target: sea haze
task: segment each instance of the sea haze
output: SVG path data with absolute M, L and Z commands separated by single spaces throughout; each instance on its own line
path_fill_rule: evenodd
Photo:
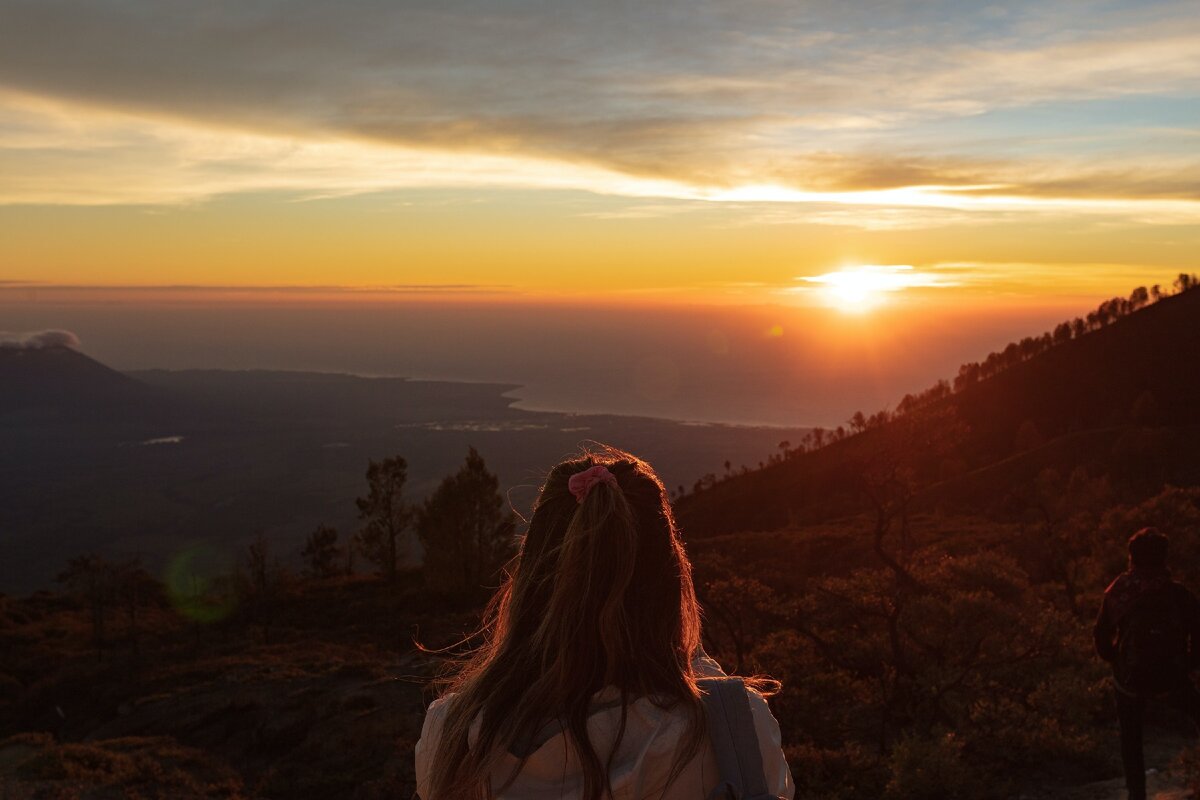
M 1071 307 L 957 308 L 894 304 L 859 317 L 816 307 L 611 304 L 445 301 L 305 305 L 116 303 L 65 305 L 31 291 L 27 301 L 0 306 L 8 330 L 68 329 L 78 334 L 87 353 L 117 369 L 279 369 L 505 383 L 519 408 L 644 416 L 724 423 L 835 427 L 857 410 L 869 411 L 893 405 L 904 395 L 954 375 L 959 365 L 1094 306 L 1090 298 Z

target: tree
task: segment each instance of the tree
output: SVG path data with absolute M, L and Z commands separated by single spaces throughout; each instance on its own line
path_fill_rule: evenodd
M 1027 764 L 1040 747 L 1056 744 L 1095 725 L 1085 714 L 1075 718 L 1061 711 L 1079 696 L 1057 703 L 1061 676 L 1077 666 L 1065 658 L 1075 653 L 1069 618 L 1045 605 L 1025 574 L 1008 556 L 987 551 L 955 556 L 934 551 L 917 557 L 910 566 L 922 593 L 898 593 L 888 570 L 867 569 L 811 581 L 796 604 L 792 624 L 801 641 L 793 644 L 797 675 L 780 675 L 789 691 L 785 702 L 804 713 L 804 728 L 835 742 L 856 739 L 892 762 L 893 791 L 841 794 L 837 796 L 949 798 L 1002 796 L 997 794 L 962 792 L 963 775 L 955 757 L 939 768 L 937 753 L 912 754 L 905 741 L 939 739 L 949 730 L 969 740 L 977 752 L 973 771 L 992 754 L 1002 754 L 993 769 L 1018 752 Z M 827 698 L 835 686 L 846 701 L 831 705 Z M 788 663 L 773 653 L 762 653 L 772 664 Z M 981 772 L 974 772 L 973 787 L 981 785 Z
M 67 568 L 56 577 L 88 610 L 91 621 L 94 645 L 97 650 L 97 657 L 101 658 L 108 642 L 110 616 L 124 611 L 127 635 L 136 667 L 139 654 L 139 610 L 162 596 L 162 586 L 142 566 L 136 558 L 113 563 L 96 554 L 89 554 L 68 560 Z
M 955 391 L 961 391 L 973 385 L 979 381 L 982 370 L 980 364 L 976 362 L 971 362 L 960 367 L 959 373 L 954 382 L 954 387 Z
M 269 564 L 268 545 L 265 536 L 260 532 L 252 543 L 247 547 L 246 558 L 246 565 L 249 572 L 249 581 L 254 588 L 259 589 L 265 587 L 268 581 Z
M 114 565 L 97 554 L 88 554 L 70 559 L 66 568 L 55 578 L 88 609 L 92 624 L 93 642 L 97 652 L 97 658 L 102 658 L 106 642 L 107 618 L 116 600 L 116 571 Z
M 826 441 L 827 431 L 822 427 L 819 426 L 811 430 L 811 433 L 814 445 L 814 449 L 819 449 L 825 445 Z
M 1150 294 L 1146 287 L 1142 286 L 1136 288 L 1131 294 L 1129 300 L 1130 307 L 1135 310 L 1144 306 L 1150 301 Z
M 503 511 L 504 500 L 499 491 L 499 479 L 488 470 L 482 457 L 472 446 L 460 471 L 443 480 L 417 513 L 417 535 L 424 549 L 424 567 L 427 584 L 452 593 L 470 592 L 495 582 L 501 569 L 515 551 L 515 522 L 512 513 Z
M 140 639 L 139 612 L 143 607 L 157 603 L 162 599 L 163 585 L 144 569 L 139 559 L 135 558 L 115 564 L 113 568 L 114 598 L 116 605 L 124 610 L 128 636 L 133 658 L 133 667 L 135 671 L 140 665 Z
M 328 577 L 334 575 L 337 570 L 336 563 L 341 551 L 337 544 L 338 531 L 334 528 L 321 523 L 307 538 L 301 555 L 305 562 L 309 574 L 314 577 Z
M 1051 467 L 1044 468 L 1026 490 L 1028 519 L 1021 523 L 1022 538 L 1026 543 L 1019 551 L 1032 577 L 1056 582 L 1062 588 L 1068 609 L 1074 615 L 1081 614 L 1082 576 L 1100 516 L 1112 503 L 1112 490 L 1107 476 L 1092 478 L 1084 466 L 1078 466 L 1067 477 Z
M 713 652 L 728 654 L 732 659 L 732 672 L 738 674 L 753 673 L 759 666 L 748 663 L 754 643 L 766 637 L 772 623 L 776 626 L 782 624 L 774 607 L 773 593 L 770 588 L 754 578 L 737 574 L 736 569 L 725 569 L 723 577 L 703 583 L 697 589 L 708 619 L 712 622 L 704 631 Z
M 369 490 L 367 496 L 357 498 L 356 503 L 363 525 L 358 534 L 358 549 L 370 562 L 379 566 L 390 583 L 394 582 L 397 574 L 398 558 L 398 540 L 410 525 L 413 515 L 413 509 L 403 501 L 402 495 L 407 476 L 407 465 L 404 458 L 396 456 L 379 462 L 370 461 L 366 474 Z
M 253 620 L 261 626 L 264 644 L 270 644 L 270 632 L 276 615 L 276 611 L 285 589 L 288 577 L 283 567 L 271 559 L 269 544 L 264 534 L 260 532 L 246 550 L 243 561 L 235 575 L 235 588 L 243 605 Z M 240 567 L 245 567 L 246 573 L 242 572 Z

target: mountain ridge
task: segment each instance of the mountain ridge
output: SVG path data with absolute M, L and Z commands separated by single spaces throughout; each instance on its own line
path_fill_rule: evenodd
M 0 414 L 19 412 L 40 416 L 65 414 L 108 413 L 131 404 L 140 405 L 159 399 L 158 393 L 142 382 L 109 367 L 70 346 L 56 344 L 34 347 L 0 347 Z
M 1187 291 L 1161 300 L 938 399 L 917 410 L 808 452 L 794 452 L 779 462 L 727 478 L 681 498 L 675 511 L 688 536 L 706 536 L 743 530 L 770 530 L 801 522 L 814 522 L 864 510 L 860 494 L 864 471 L 879 452 L 898 449 L 908 437 L 906 457 L 921 478 L 918 499 L 930 507 L 945 505 L 1000 512 L 1010 486 L 1027 483 L 1044 467 L 1067 470 L 1086 464 L 1102 472 L 1120 468 L 1121 456 L 1164 465 L 1154 484 L 1200 482 L 1200 467 L 1190 454 L 1200 447 L 1200 373 L 1186 366 L 1200 362 L 1200 291 Z M 986 497 L 986 487 L 971 485 L 1015 457 L 1045 447 L 1060 457 L 1029 461 L 1028 468 L 995 484 L 1003 490 L 998 497 Z M 949 452 L 935 452 L 929 441 L 947 436 L 938 426 L 963 428 Z M 1081 446 L 1077 454 L 1067 452 L 1073 442 Z

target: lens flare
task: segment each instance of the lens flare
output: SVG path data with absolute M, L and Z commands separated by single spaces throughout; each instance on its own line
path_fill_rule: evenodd
M 229 616 L 237 603 L 230 579 L 233 573 L 233 559 L 210 545 L 201 543 L 189 547 L 176 554 L 168 563 L 164 577 L 170 602 L 177 612 L 190 620 L 201 623 L 217 622 Z

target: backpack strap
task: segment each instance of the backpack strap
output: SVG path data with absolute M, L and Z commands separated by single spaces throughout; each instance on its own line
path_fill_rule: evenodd
M 775 795 L 768 794 L 762 760 L 762 756 L 744 681 L 737 676 L 699 679 L 707 721 L 709 735 L 715 751 L 721 783 L 708 799 L 751 800 L 775 799 Z

